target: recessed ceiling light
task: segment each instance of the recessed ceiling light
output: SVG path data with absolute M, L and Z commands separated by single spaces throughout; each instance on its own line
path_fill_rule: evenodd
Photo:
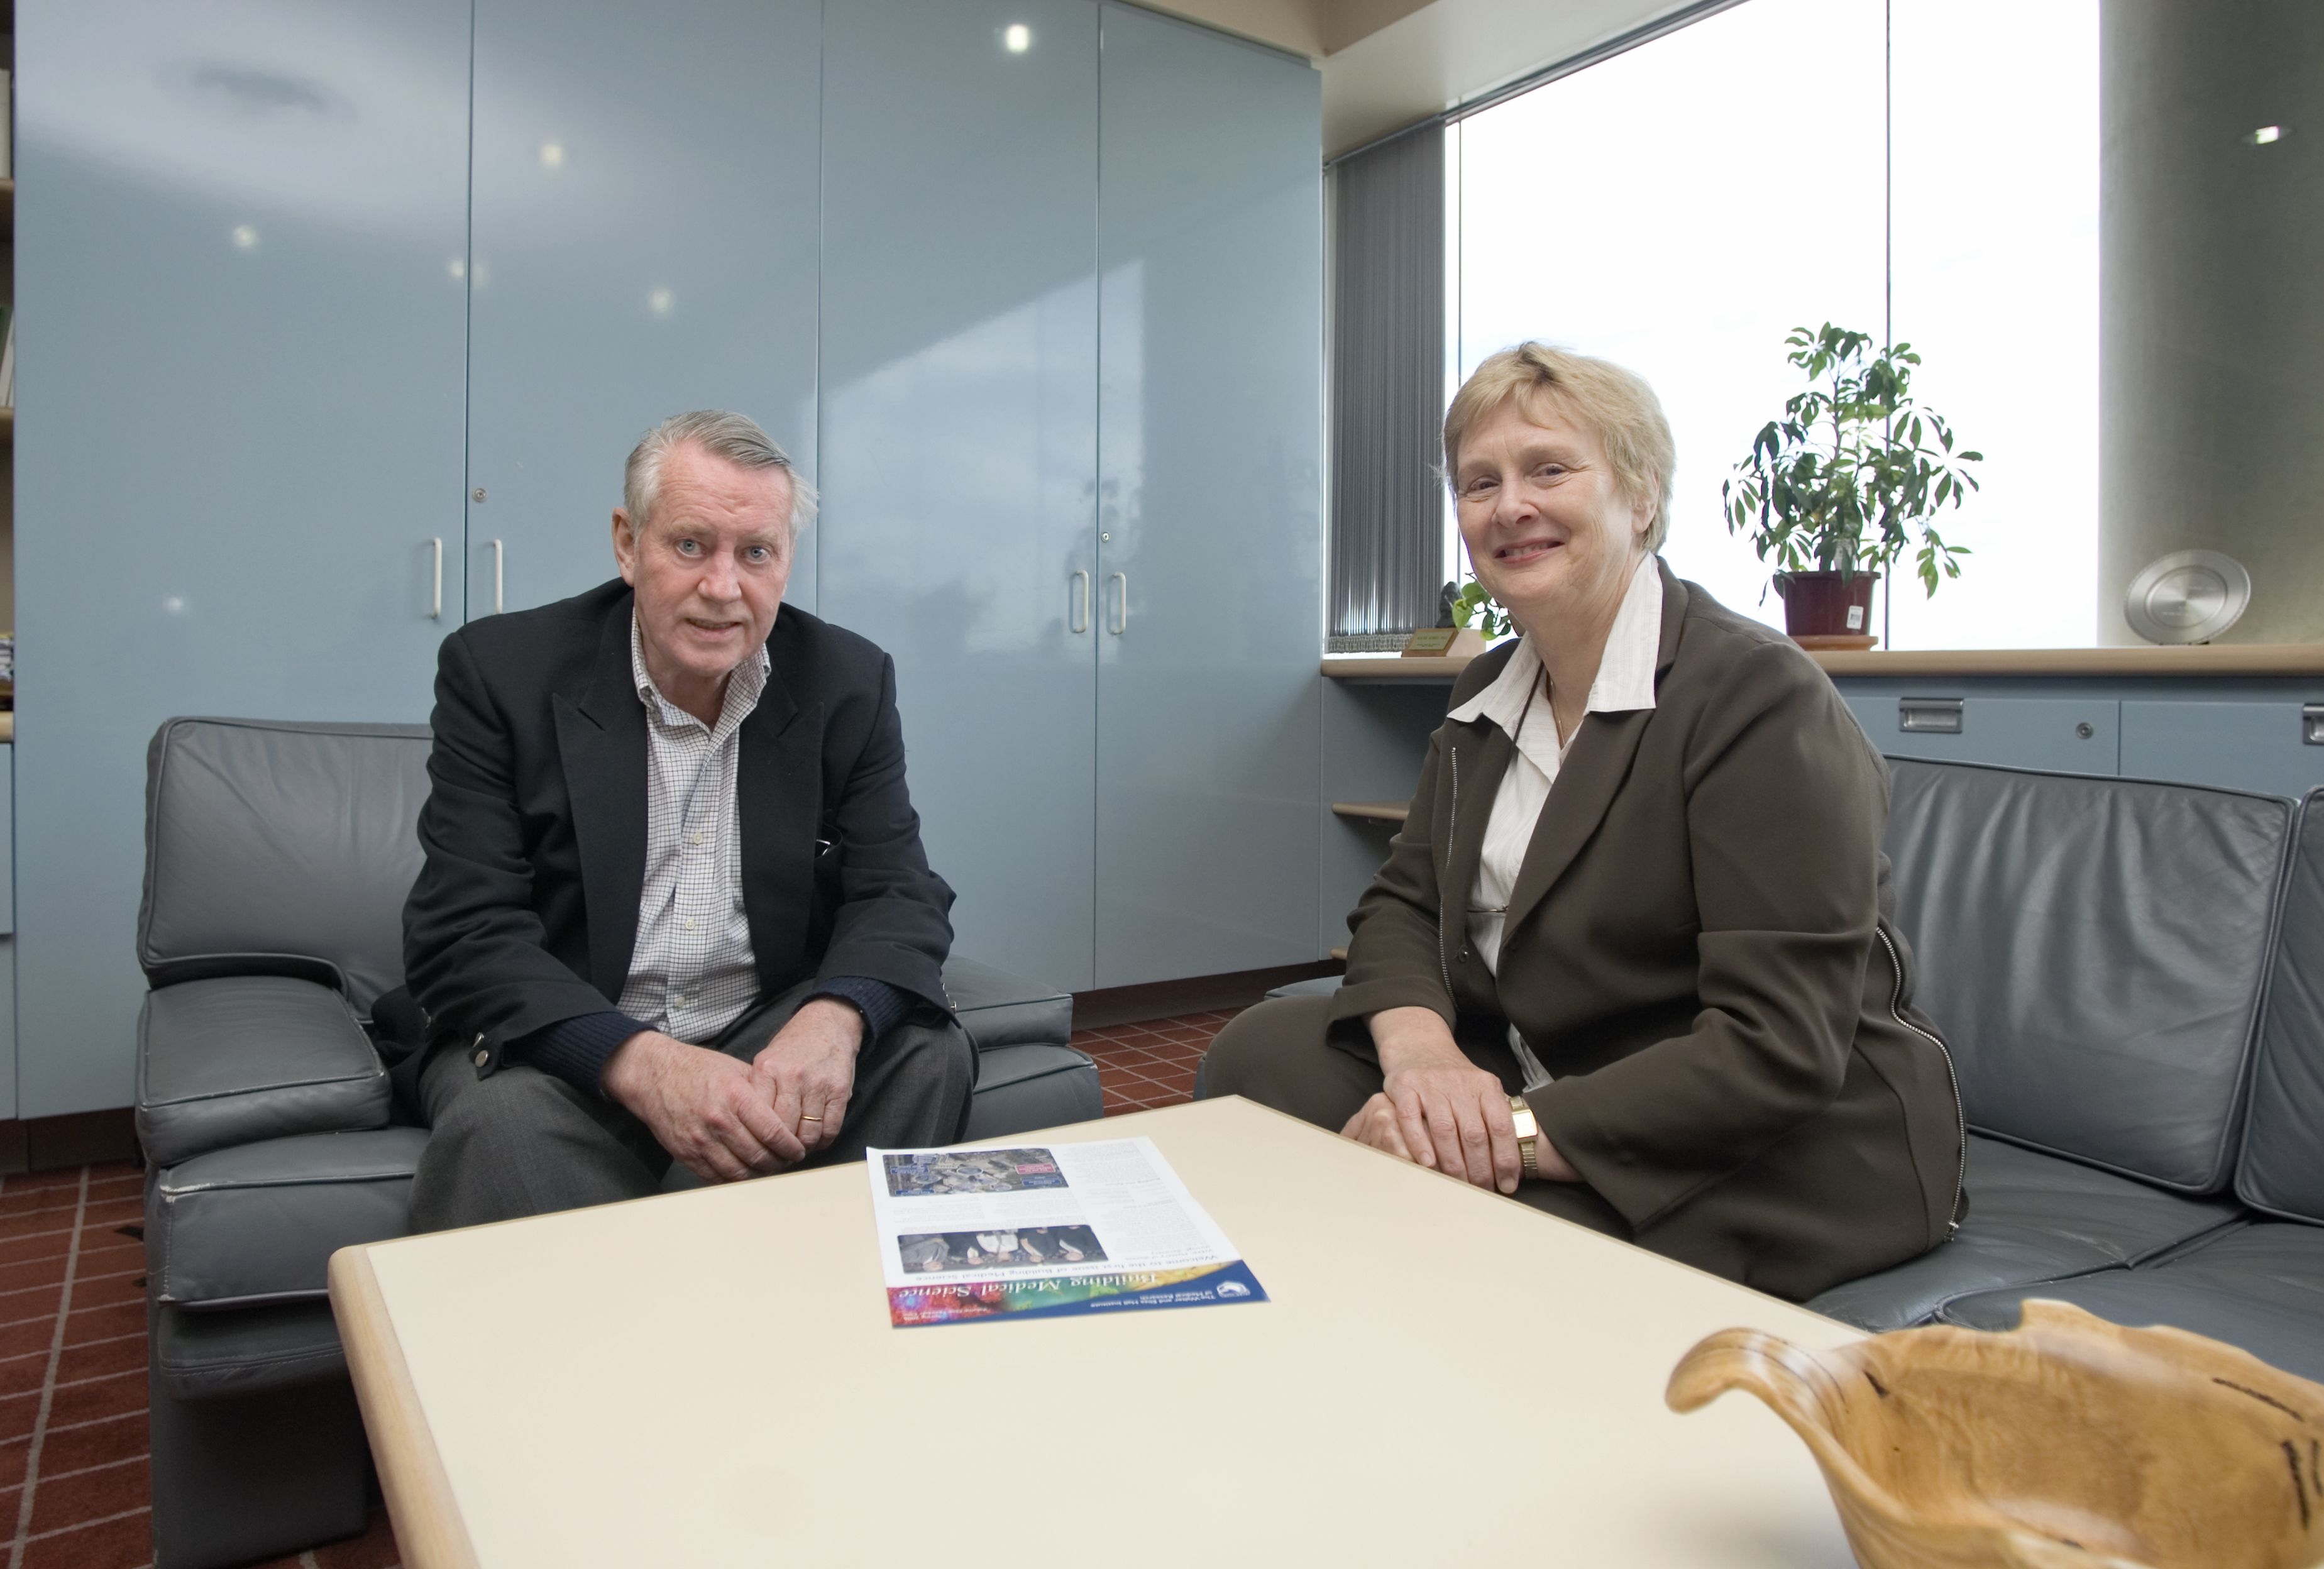
M 246 224 L 235 226 L 231 232 L 231 240 L 235 247 L 245 250 L 254 249 L 258 243 L 259 235 L 254 227 Z
M 2280 141 L 2284 134 L 2283 128 L 2278 125 L 2269 125 L 2257 128 L 2245 139 L 2255 145 L 2264 145 Z
M 1029 50 L 1032 40 L 1031 29 L 1027 25 L 1022 23 L 1012 23 L 1004 30 L 1003 38 L 1004 45 L 1010 53 L 1024 53 Z
M 565 161 L 566 151 L 560 143 L 549 142 L 541 144 L 539 151 L 539 159 L 543 167 L 550 169 L 560 168 Z
M 659 287 L 650 291 L 648 297 L 649 309 L 653 314 L 664 316 L 669 315 L 674 308 L 674 294 L 670 289 Z

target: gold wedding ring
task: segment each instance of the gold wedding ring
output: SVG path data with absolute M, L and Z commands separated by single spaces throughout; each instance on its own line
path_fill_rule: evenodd
M 812 1116 L 802 1114 L 799 1120 L 803 1121 L 809 1121 L 819 1122 L 825 1120 L 818 1116 Z

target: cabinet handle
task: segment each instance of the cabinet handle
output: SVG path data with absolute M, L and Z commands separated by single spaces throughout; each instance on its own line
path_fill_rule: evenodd
M 2305 745 L 2324 745 L 2324 704 L 2303 704 L 2302 712 L 2302 739 Z
M 1116 622 L 1109 630 L 1115 635 L 1120 635 L 1127 632 L 1128 614 L 1127 577 L 1125 573 L 1117 572 L 1109 576 L 1109 581 L 1119 585 L 1119 597 Z
M 504 573 L 505 551 L 503 540 L 495 539 L 491 541 L 493 557 L 493 614 L 503 614 L 504 607 Z
M 444 543 L 441 536 L 431 539 L 433 552 L 433 582 L 430 619 L 441 621 L 443 604 L 443 583 Z
M 1072 575 L 1075 586 L 1074 603 L 1075 606 L 1069 623 L 1069 632 L 1074 634 L 1087 633 L 1090 623 L 1090 606 L 1091 579 L 1088 571 L 1076 569 Z
M 1963 700 L 1956 698 L 1919 697 L 1899 698 L 1899 731 L 1906 733 L 1941 734 L 1959 734 L 1963 733 Z

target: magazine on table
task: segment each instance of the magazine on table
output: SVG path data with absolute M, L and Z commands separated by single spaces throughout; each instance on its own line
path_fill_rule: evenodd
M 1219 1228 L 1194 1199 L 1149 1138 L 1036 1145 L 979 1149 L 870 1149 L 865 1153 L 892 1325 L 907 1326 L 1002 1317 L 1056 1316 L 1265 1301 L 1266 1294 Z

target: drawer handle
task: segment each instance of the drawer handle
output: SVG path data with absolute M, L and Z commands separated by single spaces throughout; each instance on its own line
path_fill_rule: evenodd
M 1957 698 L 1904 697 L 1899 699 L 1899 730 L 1907 733 L 1960 734 L 1963 731 L 1964 700 Z
M 2302 706 L 2302 736 L 2304 743 L 2310 745 L 2324 745 L 2324 703 L 2310 703 Z

